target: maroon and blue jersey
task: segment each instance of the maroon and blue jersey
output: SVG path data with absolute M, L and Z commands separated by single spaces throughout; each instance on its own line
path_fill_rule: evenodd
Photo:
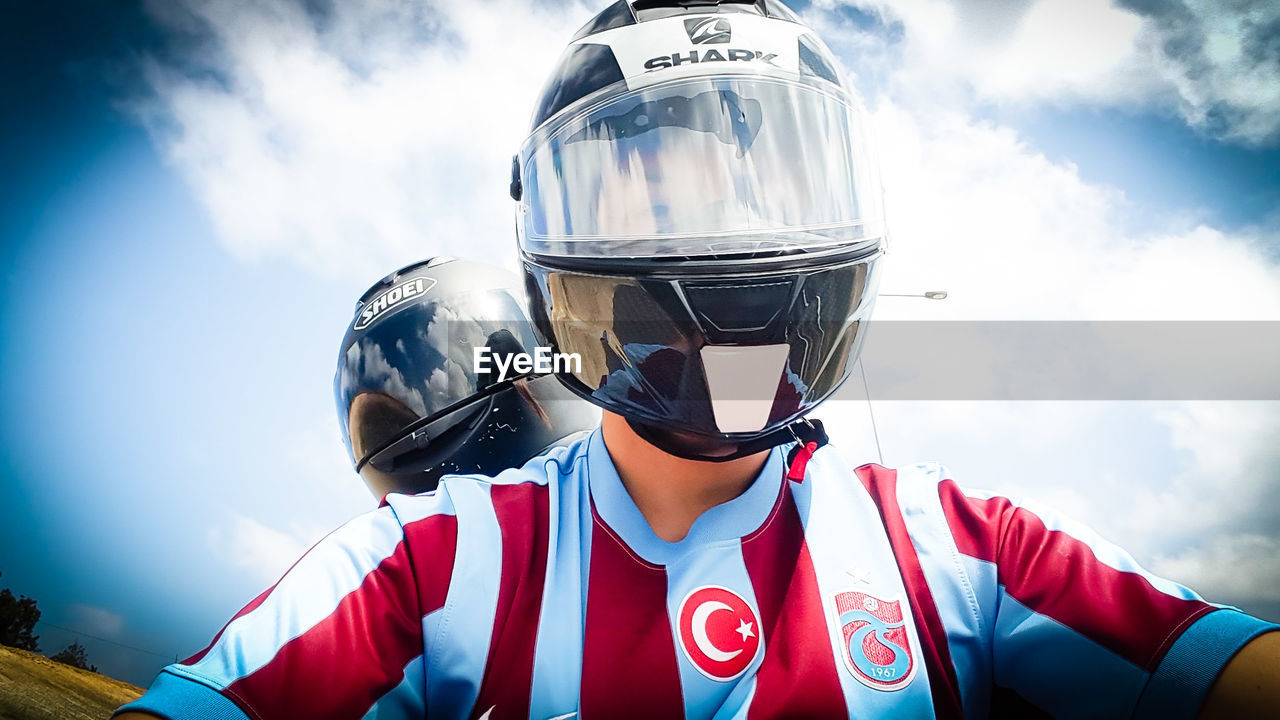
M 175 719 L 548 718 L 983 718 L 999 712 L 1046 713 L 1055 717 L 1193 717 L 1216 674 L 1239 647 L 1272 626 L 1233 610 L 1208 604 L 1192 591 L 1144 572 L 1128 555 L 1088 531 L 1034 504 L 964 490 L 937 464 L 892 470 L 870 464 L 853 470 L 830 445 L 818 449 L 802 472 L 787 472 L 787 448 L 774 448 L 759 477 L 744 494 L 701 515 L 680 542 L 657 538 L 625 490 L 598 432 L 494 477 L 449 476 L 433 494 L 389 496 L 381 508 L 353 520 L 311 549 L 284 577 L 234 617 L 203 652 L 163 670 L 145 697 L 126 707 Z

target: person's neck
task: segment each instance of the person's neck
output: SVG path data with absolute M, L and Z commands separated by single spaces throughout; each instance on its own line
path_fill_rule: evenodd
M 664 541 L 675 542 L 684 538 L 695 520 L 710 508 L 732 500 L 747 490 L 758 475 L 767 459 L 769 450 L 722 463 L 688 460 L 666 453 L 638 436 L 623 417 L 604 411 L 602 421 L 603 438 L 613 463 L 625 488 L 655 534 Z

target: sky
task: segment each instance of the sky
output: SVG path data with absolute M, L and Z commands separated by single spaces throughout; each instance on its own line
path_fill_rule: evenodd
M 324 533 L 375 504 L 344 456 L 331 396 L 337 349 L 357 296 L 386 272 L 423 257 L 444 253 L 517 267 L 507 178 L 536 94 L 562 45 L 604 2 L 274 0 L 270 2 L 28 3 L 0 1 L 5 108 L 0 118 L 0 328 L 0 586 L 39 600 L 41 648 L 52 653 L 78 638 L 103 671 L 144 686 L 164 663 L 193 653 Z M 946 301 L 882 297 L 876 318 L 904 320 L 1280 320 L 1280 8 L 1273 3 L 1070 0 L 819 0 L 795 5 L 838 54 L 869 111 L 879 151 L 892 239 L 881 290 L 904 295 L 945 288 Z M 1121 544 L 1149 569 L 1268 619 L 1280 620 L 1280 408 L 1276 401 L 1047 402 L 842 400 L 819 409 L 847 458 L 896 465 L 941 460 L 962 484 L 1045 500 Z

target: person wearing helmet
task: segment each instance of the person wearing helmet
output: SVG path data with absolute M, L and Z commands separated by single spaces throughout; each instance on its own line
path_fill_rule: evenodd
M 497 474 L 597 426 L 600 417 L 594 408 L 565 390 L 553 376 L 527 373 L 502 377 L 496 359 L 476 369 L 475 350 L 482 348 L 490 355 L 515 356 L 534 346 L 534 338 L 524 307 L 519 278 L 506 270 L 473 261 L 439 257 L 406 266 L 376 283 L 358 300 L 353 319 L 340 346 L 334 387 L 341 433 L 353 466 L 378 500 L 391 492 L 414 494 L 434 490 L 443 474 Z
M 1218 672 L 1239 648 L 1276 626 L 1207 605 L 1191 590 L 1149 575 L 1117 548 L 1037 505 L 965 492 L 940 467 L 847 469 L 816 421 L 796 424 L 848 379 L 863 343 L 885 245 L 881 192 L 863 126 L 863 112 L 823 42 L 780 3 L 618 2 L 579 31 L 535 111 L 533 131 L 514 160 L 511 188 L 534 323 L 549 347 L 583 355 L 582 371 L 560 375 L 570 389 L 604 409 L 602 440 L 629 499 L 652 533 L 617 508 L 618 534 L 633 552 L 637 580 L 647 563 L 665 570 L 675 672 L 654 670 L 649 688 L 672 676 L 670 714 L 727 715 L 986 717 L 990 712 L 1112 717 L 1196 712 Z M 687 544 L 705 518 L 751 495 L 774 471 L 759 451 L 792 441 L 773 514 L 742 523 L 738 551 L 712 568 L 713 547 L 677 554 L 661 543 Z M 1271 633 L 1249 653 L 1269 652 L 1270 697 L 1280 700 L 1280 635 Z M 802 543 L 788 563 L 760 547 L 772 532 Z M 652 472 L 654 448 L 677 459 L 665 476 Z M 738 639 L 714 623 L 744 623 Z M 1229 684 L 1260 664 L 1247 658 Z M 633 702 L 658 708 L 652 692 Z
M 795 439 L 784 428 L 830 396 L 848 376 L 858 355 L 872 306 L 885 237 L 879 188 L 856 101 L 841 84 L 826 46 L 780 4 L 726 3 L 717 6 L 650 3 L 632 19 L 617 4 L 577 34 L 535 113 L 534 130 L 514 162 L 513 196 L 517 199 L 519 237 L 535 323 L 551 346 L 583 356 L 583 371 L 563 377 L 572 390 L 625 419 L 646 440 L 673 454 L 691 459 L 724 461 Z
M 1190 590 L 1145 573 L 1124 552 L 1037 505 L 963 490 L 936 464 L 894 470 L 846 463 L 808 414 L 847 380 L 866 333 L 885 237 L 877 178 L 861 128 L 863 113 L 822 41 L 778 1 L 636 0 L 609 5 L 572 39 L 537 106 L 531 133 L 513 163 L 511 185 L 532 322 L 544 346 L 582 361 L 557 375 L 568 389 L 603 409 L 600 429 L 495 476 L 445 476 L 431 494 L 386 496 L 385 506 L 330 535 L 194 658 L 166 669 L 136 709 L 179 717 L 728 718 L 941 717 L 1193 717 L 1208 694 L 1204 716 L 1255 717 L 1278 705 L 1276 626 L 1206 603 Z

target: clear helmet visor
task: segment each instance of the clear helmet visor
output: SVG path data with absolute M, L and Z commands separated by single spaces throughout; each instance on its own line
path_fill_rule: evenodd
M 692 256 L 871 244 L 882 236 L 879 183 L 868 151 L 860 109 L 832 87 L 756 75 L 687 78 L 614 95 L 586 110 L 544 127 L 527 142 L 522 157 L 523 198 L 518 211 L 523 250 L 532 254 L 553 257 L 623 257 Z

